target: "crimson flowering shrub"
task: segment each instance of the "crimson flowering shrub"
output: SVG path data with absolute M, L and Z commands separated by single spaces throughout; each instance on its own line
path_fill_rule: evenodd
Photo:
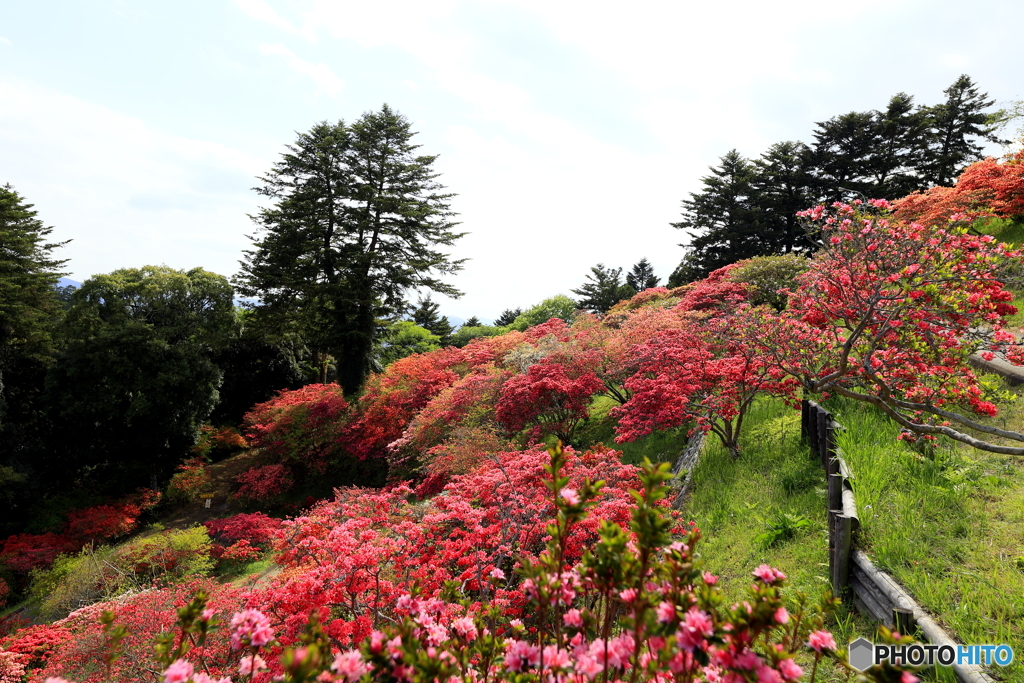
M 914 193 L 893 203 L 894 215 L 899 220 L 943 227 L 955 216 L 971 219 L 985 216 L 1014 217 L 1024 215 L 1024 148 L 1000 161 L 990 157 L 970 165 L 963 172 L 953 187 L 935 187 L 923 192 Z
M 468 428 L 493 424 L 495 407 L 502 385 L 513 373 L 488 363 L 477 368 L 434 396 L 414 417 L 399 440 L 392 443 L 389 448 L 394 451 L 410 448 L 424 453 L 448 438 L 453 424 Z
M 271 502 L 292 488 L 294 482 L 289 468 L 282 463 L 274 464 L 254 467 L 247 470 L 238 476 L 236 480 L 240 485 L 235 494 L 236 498 L 253 502 Z
M 449 437 L 440 444 L 428 450 L 424 457 L 423 471 L 429 479 L 433 479 L 435 487 L 439 481 L 447 483 L 452 475 L 467 474 L 477 467 L 492 453 L 505 452 L 512 448 L 511 443 L 488 427 L 471 427 L 457 426 L 452 429 Z M 417 495 L 422 496 L 428 494 L 422 494 L 417 488 Z
M 205 425 L 200 428 L 200 437 L 196 445 L 192 448 L 192 452 L 204 458 L 224 457 L 233 452 L 250 447 L 248 443 L 236 427 L 224 427 L 218 428 L 211 425 Z
M 284 632 L 290 636 L 302 629 L 306 614 L 316 610 L 328 635 L 340 642 L 351 643 L 368 636 L 372 629 L 393 615 L 393 600 L 416 584 L 425 595 L 439 595 L 447 581 L 455 581 L 477 600 L 497 601 L 517 615 L 525 600 L 519 580 L 512 572 L 518 558 L 535 556 L 543 548 L 546 525 L 554 509 L 543 484 L 547 454 L 541 449 L 495 454 L 470 474 L 453 477 L 442 493 L 423 503 L 409 503 L 410 490 L 401 486 L 389 491 L 339 489 L 337 501 L 320 505 L 301 518 L 285 522 L 283 538 L 276 543 L 283 571 L 252 605 L 291 615 L 284 620 Z M 575 530 L 571 540 L 570 556 L 577 560 L 586 546 L 594 541 L 601 519 L 623 524 L 628 520 L 630 500 L 627 488 L 637 485 L 637 468 L 618 463 L 617 453 L 604 448 L 580 454 L 568 452 L 566 470 L 573 482 L 600 476 L 609 482 L 595 506 L 593 519 Z M 488 576 L 496 569 L 510 577 L 495 587 Z
M 759 393 L 781 396 L 794 404 L 798 382 L 762 355 L 759 346 L 762 337 L 776 333 L 774 317 L 762 309 L 752 309 L 744 303 L 734 314 L 707 319 L 699 328 L 665 330 L 633 350 L 639 360 L 638 372 L 624 383 L 632 396 L 628 402 L 612 411 L 621 417 L 617 429 L 617 441 L 629 441 L 654 431 L 691 423 L 697 428 L 714 433 L 735 456 L 740 455 L 739 438 L 746 412 Z
M 264 460 L 272 465 L 286 464 L 291 468 L 307 469 L 316 474 L 324 474 L 329 462 L 340 455 L 339 438 L 342 421 L 349 407 L 341 387 L 336 384 L 311 384 L 295 390 L 284 390 L 271 400 L 254 406 L 244 417 L 249 446 L 257 449 Z
M 135 529 L 143 512 L 155 506 L 160 500 L 160 492 L 143 489 L 137 493 L 126 497 L 119 501 L 70 512 L 61 533 L 27 534 L 18 534 L 7 538 L 0 547 L 0 560 L 16 571 L 23 573 L 50 565 L 59 554 L 75 552 L 91 543 L 99 543 L 123 536 Z
M 261 512 L 251 513 L 241 513 L 225 518 L 203 522 L 209 533 L 214 539 L 230 544 L 238 541 L 245 540 L 256 545 L 269 545 L 277 536 L 282 524 L 281 520 L 270 517 Z
M 606 386 L 592 369 L 593 353 L 581 352 L 574 354 L 561 353 L 547 357 L 529 366 L 525 373 L 513 376 L 502 385 L 500 397 L 496 407 L 496 419 L 509 431 L 514 433 L 528 428 L 526 439 L 535 440 L 547 432 L 568 443 L 572 441 L 575 430 L 589 415 L 588 410 L 592 396 L 603 391 Z
M 178 472 L 172 476 L 167 488 L 167 495 L 170 500 L 183 503 L 195 501 L 212 480 L 207 467 L 208 461 L 202 456 L 193 456 L 178 466 Z
M 242 564 L 256 559 L 266 551 L 277 536 L 281 527 L 281 520 L 270 517 L 260 512 L 250 514 L 242 513 L 226 518 L 204 522 L 206 529 L 215 542 L 210 554 L 220 562 Z
M 139 596 L 114 612 L 81 612 L 61 627 L 78 634 L 74 647 L 58 652 L 36 676 L 58 672 L 81 681 L 138 679 L 149 672 L 162 673 L 165 683 L 230 683 L 232 675 L 248 681 L 278 680 L 287 683 L 379 681 L 684 681 L 781 683 L 800 679 L 805 672 L 793 659 L 800 650 L 813 653 L 812 681 L 822 657 L 846 666 L 832 635 L 823 629 L 823 615 L 834 603 L 826 597 L 816 610 L 801 595 L 787 606 L 782 591 L 786 576 L 766 564 L 755 570 L 746 600 L 727 606 L 718 587 L 718 578 L 701 570 L 693 552 L 701 534 L 695 527 L 680 528 L 663 503 L 668 467 L 645 464 L 627 526 L 605 521 L 600 527 L 598 542 L 575 560 L 569 559 L 574 527 L 586 521 L 603 489 L 602 482 L 585 479 L 574 489 L 570 478 L 561 476 L 566 454 L 558 447 L 550 453 L 547 488 L 554 515 L 544 550 L 531 560 L 523 558 L 520 576 L 529 609 L 511 611 L 496 596 L 506 576 L 496 567 L 479 586 L 494 593 L 490 604 L 480 604 L 453 583 L 435 597 L 414 588 L 391 602 L 394 618 L 351 644 L 339 643 L 312 612 L 300 630 L 290 637 L 270 615 L 280 612 L 247 607 L 224 622 L 217 616 L 237 598 L 237 592 L 219 596 L 201 592 L 177 609 L 177 619 L 155 637 L 149 667 L 135 627 L 150 635 L 154 615 L 166 615 L 166 602 L 153 610 L 161 596 Z M 915 676 L 888 665 L 870 668 L 864 675 L 874 681 L 916 683 Z M 151 608 L 140 621 L 139 605 Z M 884 631 L 885 642 L 898 640 Z M 81 663 L 90 656 L 91 669 Z
M 452 367 L 463 362 L 462 350 L 450 347 L 423 354 L 414 354 L 390 364 L 385 372 L 371 376 L 350 421 L 341 434 L 340 442 L 349 454 L 359 460 L 387 457 L 388 445 L 399 439 L 414 416 L 427 405 L 430 399 L 457 381 L 460 376 Z
M 680 311 L 699 311 L 711 314 L 730 311 L 739 305 L 748 302 L 752 290 L 747 283 L 733 280 L 736 272 L 744 266 L 740 263 L 734 263 L 713 271 L 705 279 L 686 285 L 678 303 L 675 308 Z

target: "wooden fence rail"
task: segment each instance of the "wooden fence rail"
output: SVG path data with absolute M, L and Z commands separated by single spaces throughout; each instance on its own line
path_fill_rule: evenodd
M 853 535 L 860 525 L 853 492 L 854 478 L 836 443 L 836 433 L 842 429 L 829 412 L 811 400 L 803 400 L 801 419 L 802 433 L 809 443 L 812 455 L 819 459 L 827 476 L 827 489 L 830 577 L 834 594 L 853 603 L 860 612 L 892 629 L 911 634 L 920 631 L 929 642 L 938 645 L 958 645 L 892 576 L 878 569 L 863 552 L 853 549 Z M 992 683 L 993 679 L 979 666 L 954 664 L 952 668 L 963 683 Z

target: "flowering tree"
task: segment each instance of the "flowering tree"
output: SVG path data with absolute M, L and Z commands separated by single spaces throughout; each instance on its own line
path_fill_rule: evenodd
M 617 429 L 619 442 L 635 439 L 652 431 L 692 423 L 702 430 L 714 433 L 734 456 L 739 456 L 739 438 L 746 413 L 757 395 L 765 393 L 792 400 L 798 384 L 762 355 L 759 345 L 760 338 L 775 334 L 772 316 L 764 308 L 752 309 L 745 305 L 732 315 L 712 317 L 700 323 L 664 331 L 633 350 L 639 360 L 638 371 L 624 385 L 633 394 L 629 401 L 614 412 L 621 416 Z
M 917 434 L 929 436 L 943 435 L 983 450 L 1024 456 L 1024 448 L 1001 445 L 972 436 L 972 432 L 1024 442 L 1024 435 L 981 423 L 975 418 L 997 413 L 967 359 L 975 351 L 990 359 L 999 351 L 1012 363 L 1024 364 L 1024 349 L 1004 326 L 1004 317 L 1016 311 L 998 273 L 1008 261 L 1019 261 L 1022 254 L 986 236 L 971 235 L 963 224 L 955 221 L 942 228 L 893 219 L 884 200 L 872 200 L 869 206 L 858 202 L 816 207 L 800 214 L 822 234 L 824 245 L 802 277 L 785 315 L 778 318 L 779 332 L 761 338 L 760 347 L 766 359 L 798 377 L 807 391 L 833 393 L 876 405 L 900 425 Z
M 528 438 L 536 439 L 544 432 L 552 433 L 565 442 L 571 442 L 577 426 L 588 417 L 588 408 L 592 396 L 606 387 L 593 370 L 588 367 L 590 359 L 582 353 L 572 358 L 545 359 L 529 367 L 525 373 L 511 377 L 503 386 L 496 413 L 497 418 L 510 432 L 517 432 L 529 426 Z

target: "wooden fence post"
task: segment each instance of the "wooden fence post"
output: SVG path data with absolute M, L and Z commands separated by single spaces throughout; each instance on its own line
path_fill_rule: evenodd
M 826 432 L 827 423 L 830 418 L 829 413 L 820 407 L 817 414 L 817 431 L 818 435 L 817 442 L 818 455 L 823 469 L 828 469 L 826 450 L 827 440 Z
M 801 400 L 801 436 L 803 441 L 805 442 L 809 441 L 808 418 L 810 408 L 809 407 L 809 400 L 805 398 Z
M 834 594 L 839 597 L 844 597 L 849 580 L 849 572 L 852 537 L 852 518 L 838 512 L 830 511 L 830 528 L 832 532 L 831 557 L 830 567 L 831 571 L 831 580 Z
M 841 473 L 830 473 L 827 479 L 827 508 L 829 511 L 844 512 L 843 507 L 843 477 Z

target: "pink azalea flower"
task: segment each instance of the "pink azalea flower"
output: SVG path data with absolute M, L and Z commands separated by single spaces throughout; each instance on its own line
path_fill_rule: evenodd
M 769 666 L 762 665 L 757 668 L 758 683 L 782 683 L 782 677 L 778 671 Z
M 493 578 L 501 580 L 506 578 L 505 574 L 500 568 L 495 567 L 490 571 L 489 576 Z
M 369 671 L 369 668 L 363 660 L 360 652 L 356 650 L 352 650 L 335 655 L 331 668 L 339 677 L 343 677 L 347 683 L 353 683 L 358 680 Z
M 460 636 L 470 641 L 474 640 L 478 634 L 477 629 L 471 617 L 462 617 L 453 621 L 452 626 L 453 630 Z
M 705 571 L 703 574 L 703 579 L 706 585 L 712 586 L 716 584 L 718 580 L 717 576 Z
M 563 488 L 560 493 L 560 495 L 564 501 L 570 505 L 578 505 L 580 502 L 580 498 L 578 493 L 575 489 L 569 488 Z
M 267 669 L 266 662 L 258 655 L 252 655 L 248 656 L 242 657 L 239 663 L 239 673 L 244 676 L 256 672 L 262 671 Z
M 828 632 L 823 630 L 815 631 L 810 634 L 808 643 L 811 648 L 820 653 L 824 650 L 835 651 L 837 646 L 832 635 Z
M 756 653 L 750 650 L 745 650 L 739 655 L 735 657 L 735 666 L 738 668 L 748 670 L 754 670 L 760 663 Z
M 802 669 L 791 659 L 783 659 L 778 664 L 779 671 L 784 679 L 788 681 L 794 681 L 799 679 L 802 675 Z
M 686 614 L 677 632 L 677 638 L 682 648 L 689 652 L 702 647 L 705 639 L 713 634 L 714 630 L 713 623 L 709 615 L 696 607 L 692 607 Z
M 623 589 L 619 594 L 619 596 L 625 603 L 632 603 L 636 598 L 638 594 L 637 590 L 633 588 Z
M 780 607 L 775 613 L 774 617 L 776 622 L 780 624 L 785 624 L 789 621 L 789 616 L 788 612 L 785 607 Z
M 247 609 L 234 615 L 231 620 L 230 625 L 232 629 L 231 640 L 231 646 L 233 650 L 239 650 L 245 645 L 260 647 L 264 646 L 274 640 L 274 634 L 267 616 L 255 609 Z
M 901 677 L 901 683 L 918 683 L 919 678 L 908 671 L 903 671 Z
M 580 610 L 576 608 L 572 608 L 563 615 L 563 622 L 565 626 L 578 629 L 583 627 L 583 619 Z
M 540 648 L 525 641 L 517 640 L 510 640 L 506 646 L 505 665 L 510 671 L 518 672 L 523 671 L 526 667 L 531 666 L 536 667 L 540 662 Z
M 767 564 L 763 564 L 753 571 L 753 575 L 766 583 L 772 583 L 777 580 L 782 580 L 786 578 L 785 574 Z
M 193 676 L 194 669 L 192 664 L 182 659 L 178 659 L 169 666 L 164 672 L 164 679 L 165 683 L 184 683 Z
M 667 601 L 662 601 L 656 609 L 657 618 L 660 623 L 668 623 L 674 619 L 676 615 L 676 610 L 674 605 Z

